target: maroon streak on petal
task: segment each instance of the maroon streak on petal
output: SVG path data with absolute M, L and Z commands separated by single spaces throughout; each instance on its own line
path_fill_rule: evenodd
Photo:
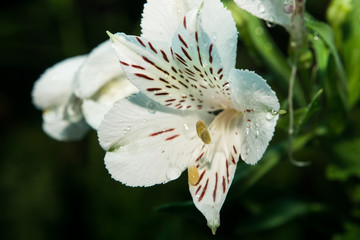
M 148 88 L 145 90 L 150 91 L 158 91 L 163 89 L 161 88 Z
M 196 160 L 195 162 L 199 161 L 202 157 L 203 157 L 204 153 L 203 151 Z
M 149 136 L 153 137 L 154 136 L 155 136 L 168 132 L 174 131 L 175 129 L 176 128 L 173 128 L 165 130 L 150 134 Z
M 165 139 L 165 141 L 173 140 L 174 139 L 180 136 L 179 134 L 172 136 Z
M 206 182 L 206 183 L 202 192 L 198 200 L 199 203 L 203 198 L 206 192 L 209 180 L 208 178 Z
M 125 62 L 121 61 L 119 61 L 122 65 L 129 66 L 129 64 Z
M 159 96 L 164 95 L 169 95 L 169 93 L 167 92 L 163 92 L 159 93 L 155 93 L 155 95 Z
M 133 68 L 142 69 L 140 70 L 145 70 L 145 68 L 141 66 L 137 65 L 133 65 L 135 64 L 131 65 Z
M 191 61 L 192 61 L 192 59 L 186 50 L 182 47 L 181 48 L 181 49 L 187 58 Z
M 144 74 L 140 73 L 134 73 L 134 75 L 135 75 L 142 78 L 149 80 L 154 80 L 154 79 Z
M 146 46 L 139 37 L 136 37 L 137 41 L 144 47 L 146 47 Z
M 157 51 L 149 41 L 148 44 L 153 52 L 156 54 L 157 54 Z
M 160 51 L 162 54 L 163 59 L 167 62 L 169 62 L 169 60 L 166 54 L 163 50 L 160 50 Z
M 188 45 L 187 44 L 184 40 L 180 34 L 178 34 L 178 37 L 179 39 L 186 48 L 188 48 Z
M 213 62 L 213 58 L 211 54 L 212 53 L 213 45 L 212 43 L 209 48 L 209 62 L 212 63 Z
M 226 187 L 226 181 L 224 175 L 222 178 L 222 184 L 223 192 L 225 195 Z
M 216 199 L 216 194 L 218 182 L 218 174 L 216 171 L 215 178 L 215 185 L 213 193 L 213 200 L 215 203 Z

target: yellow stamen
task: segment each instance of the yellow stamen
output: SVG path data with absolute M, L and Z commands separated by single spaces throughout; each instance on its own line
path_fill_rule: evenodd
M 198 183 L 199 179 L 199 172 L 197 167 L 195 166 L 190 166 L 188 169 L 188 180 L 190 184 L 190 185 L 194 186 Z
M 210 134 L 208 130 L 204 121 L 203 120 L 199 120 L 196 124 L 196 128 L 197 134 L 202 141 L 206 144 L 207 144 L 211 143 L 211 139 Z

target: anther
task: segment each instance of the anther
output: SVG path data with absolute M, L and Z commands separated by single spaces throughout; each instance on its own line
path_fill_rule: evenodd
M 188 180 L 190 184 L 190 185 L 195 186 L 199 181 L 199 172 L 197 167 L 195 166 L 190 166 L 188 169 Z
M 203 120 L 199 120 L 196 124 L 196 128 L 197 134 L 202 141 L 206 144 L 207 144 L 211 143 L 211 139 L 210 134 L 208 130 L 204 121 Z

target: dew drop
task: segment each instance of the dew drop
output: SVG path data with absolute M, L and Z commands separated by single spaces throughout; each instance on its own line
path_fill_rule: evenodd
M 156 103 L 151 101 L 152 102 L 148 102 L 146 105 L 147 108 L 150 113 L 152 114 L 156 113 L 157 109 L 157 105 Z
M 246 136 L 248 136 L 250 131 L 250 127 L 247 127 L 246 130 Z
M 266 25 L 268 28 L 272 28 L 276 26 L 276 24 L 272 21 L 266 21 Z
M 258 9 L 260 13 L 265 13 L 265 6 L 261 3 L 258 5 Z
M 279 114 L 278 111 L 277 111 L 273 109 L 272 109 L 271 113 L 273 114 L 271 115 L 275 115 Z
M 268 112 L 266 115 L 266 119 L 270 121 L 270 120 L 274 119 L 274 115 L 272 113 Z
M 285 13 L 289 14 L 293 13 L 293 12 L 295 9 L 295 1 L 293 0 L 285 0 L 283 4 L 283 9 Z
M 127 126 L 123 131 L 124 134 L 126 134 L 130 132 L 131 128 L 131 126 Z
M 213 33 L 213 38 L 212 36 L 213 41 L 216 41 L 217 37 L 216 33 Z

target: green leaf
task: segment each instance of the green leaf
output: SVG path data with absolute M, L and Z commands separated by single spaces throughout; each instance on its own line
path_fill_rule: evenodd
M 242 193 L 249 189 L 280 161 L 280 155 L 278 151 L 274 149 L 268 150 L 265 154 L 263 158 L 259 163 L 254 166 L 246 164 L 240 161 L 238 164 L 236 173 L 232 184 L 234 185 L 239 182 L 241 183 L 237 188 L 237 193 Z
M 336 145 L 334 149 L 339 159 L 336 163 L 330 164 L 327 168 L 326 174 L 328 179 L 332 180 L 345 181 L 351 177 L 355 177 L 360 178 L 360 163 L 359 159 L 360 153 L 360 138 L 342 142 Z
M 347 222 L 344 224 L 345 232 L 341 234 L 336 234 L 333 238 L 333 240 L 358 240 L 360 235 L 360 229 L 358 224 L 356 223 L 351 222 Z
M 360 97 L 360 70 L 359 66 L 360 58 L 360 26 L 359 22 L 360 10 L 360 1 L 342 0 L 334 0 L 328 9 L 327 14 L 327 18 L 334 30 L 335 35 L 338 47 L 341 49 L 342 55 L 346 69 L 345 68 L 349 83 L 349 101 L 350 107 L 354 107 Z
M 271 203 L 264 208 L 257 214 L 247 219 L 240 224 L 237 230 L 238 234 L 244 234 L 254 232 L 262 231 L 272 229 L 280 226 L 295 219 L 300 216 L 313 212 L 323 211 L 325 208 L 324 206 L 317 203 L 310 203 L 303 201 L 295 199 L 289 198 L 281 198 Z
M 300 118 L 297 123 L 296 129 L 296 133 L 297 135 L 303 126 L 310 118 L 314 113 L 320 110 L 319 101 L 320 98 L 323 92 L 323 89 L 320 89 L 314 96 L 309 104 L 305 109 L 304 113 L 303 114 Z
M 346 110 L 349 110 L 348 89 L 348 82 L 345 71 L 335 44 L 333 32 L 331 28 L 328 24 L 311 19 L 308 16 L 306 19 L 307 27 L 314 32 L 315 35 L 322 39 L 329 49 L 331 54 L 334 59 L 337 77 L 336 79 L 337 89 L 341 98 L 343 105 Z

